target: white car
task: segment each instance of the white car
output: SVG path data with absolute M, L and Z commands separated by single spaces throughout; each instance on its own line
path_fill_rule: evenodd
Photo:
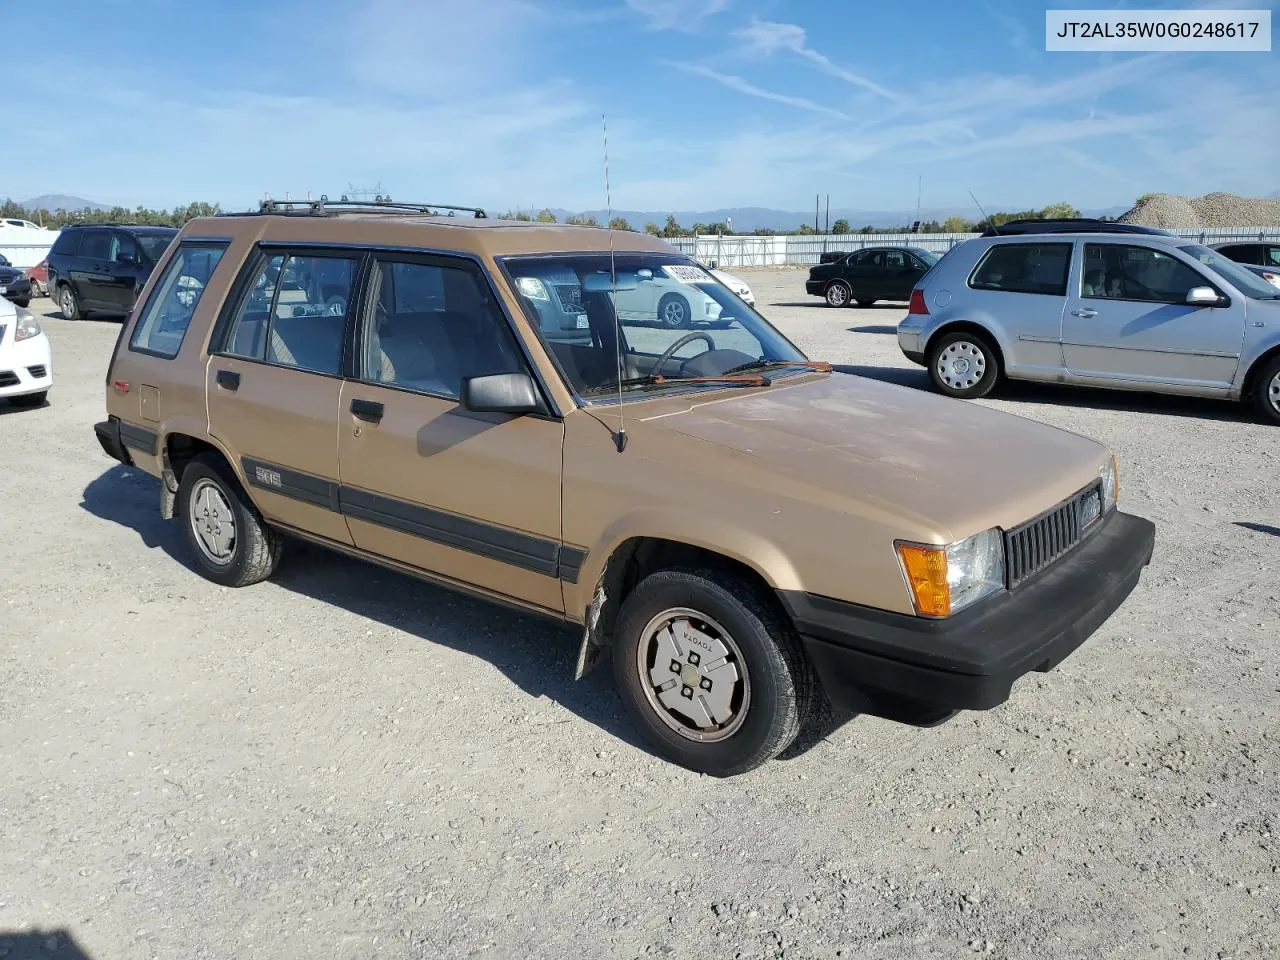
M 747 304 L 754 307 L 755 301 L 752 292 L 747 284 L 739 278 L 711 266 L 709 270 L 718 281 L 729 289 Z
M 49 340 L 34 314 L 0 298 L 0 399 L 6 399 L 12 404 L 22 406 L 38 406 L 43 403 L 52 384 L 52 355 Z

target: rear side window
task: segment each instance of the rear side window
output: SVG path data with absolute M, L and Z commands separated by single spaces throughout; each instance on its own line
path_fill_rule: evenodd
M 103 230 L 89 230 L 84 232 L 80 245 L 79 256 L 86 258 L 104 260 L 108 259 L 110 248 L 110 234 Z
M 1072 248 L 1071 243 L 1006 243 L 991 246 L 970 277 L 969 286 L 976 289 L 1060 296 L 1065 296 Z
M 63 230 L 58 236 L 51 249 L 51 254 L 62 255 L 77 255 L 83 231 L 69 230 Z
M 192 317 L 225 250 L 226 244 L 192 243 L 181 245 L 166 265 L 164 272 L 143 309 L 130 340 L 131 350 L 168 358 L 176 357 Z
M 278 253 L 264 258 L 238 309 L 223 350 L 227 354 L 328 375 L 337 375 L 341 368 L 342 350 L 357 260 L 344 257 Z

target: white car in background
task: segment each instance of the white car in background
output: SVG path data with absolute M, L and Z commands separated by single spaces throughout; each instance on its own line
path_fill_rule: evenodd
M 754 307 L 755 301 L 752 291 L 746 283 L 739 278 L 716 268 L 714 261 L 711 266 L 707 268 L 717 280 L 750 306 Z
M 50 343 L 37 318 L 27 309 L 17 307 L 8 301 L 0 298 L 0 398 L 18 406 L 38 406 L 43 404 L 52 385 L 52 359 Z

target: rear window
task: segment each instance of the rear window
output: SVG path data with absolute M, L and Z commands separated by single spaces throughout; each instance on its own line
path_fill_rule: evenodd
M 142 311 L 130 341 L 131 350 L 173 359 L 178 354 L 192 317 L 225 250 L 226 243 L 183 243 L 166 265 L 164 272 Z
M 51 249 L 51 254 L 62 255 L 75 255 L 78 250 L 82 231 L 64 230 L 57 237 Z
M 1071 243 L 1005 243 L 995 245 L 990 248 L 970 277 L 969 286 L 976 289 L 1058 296 L 1065 296 L 1072 248 Z

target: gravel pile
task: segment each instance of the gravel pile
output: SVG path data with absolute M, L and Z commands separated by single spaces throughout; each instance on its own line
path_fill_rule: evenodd
M 1220 192 L 1192 198 L 1166 194 L 1153 194 L 1145 196 L 1130 210 L 1119 218 L 1121 222 L 1138 224 L 1167 229 L 1208 227 L 1259 226 L 1267 227 L 1280 225 L 1280 199 L 1248 198 Z

